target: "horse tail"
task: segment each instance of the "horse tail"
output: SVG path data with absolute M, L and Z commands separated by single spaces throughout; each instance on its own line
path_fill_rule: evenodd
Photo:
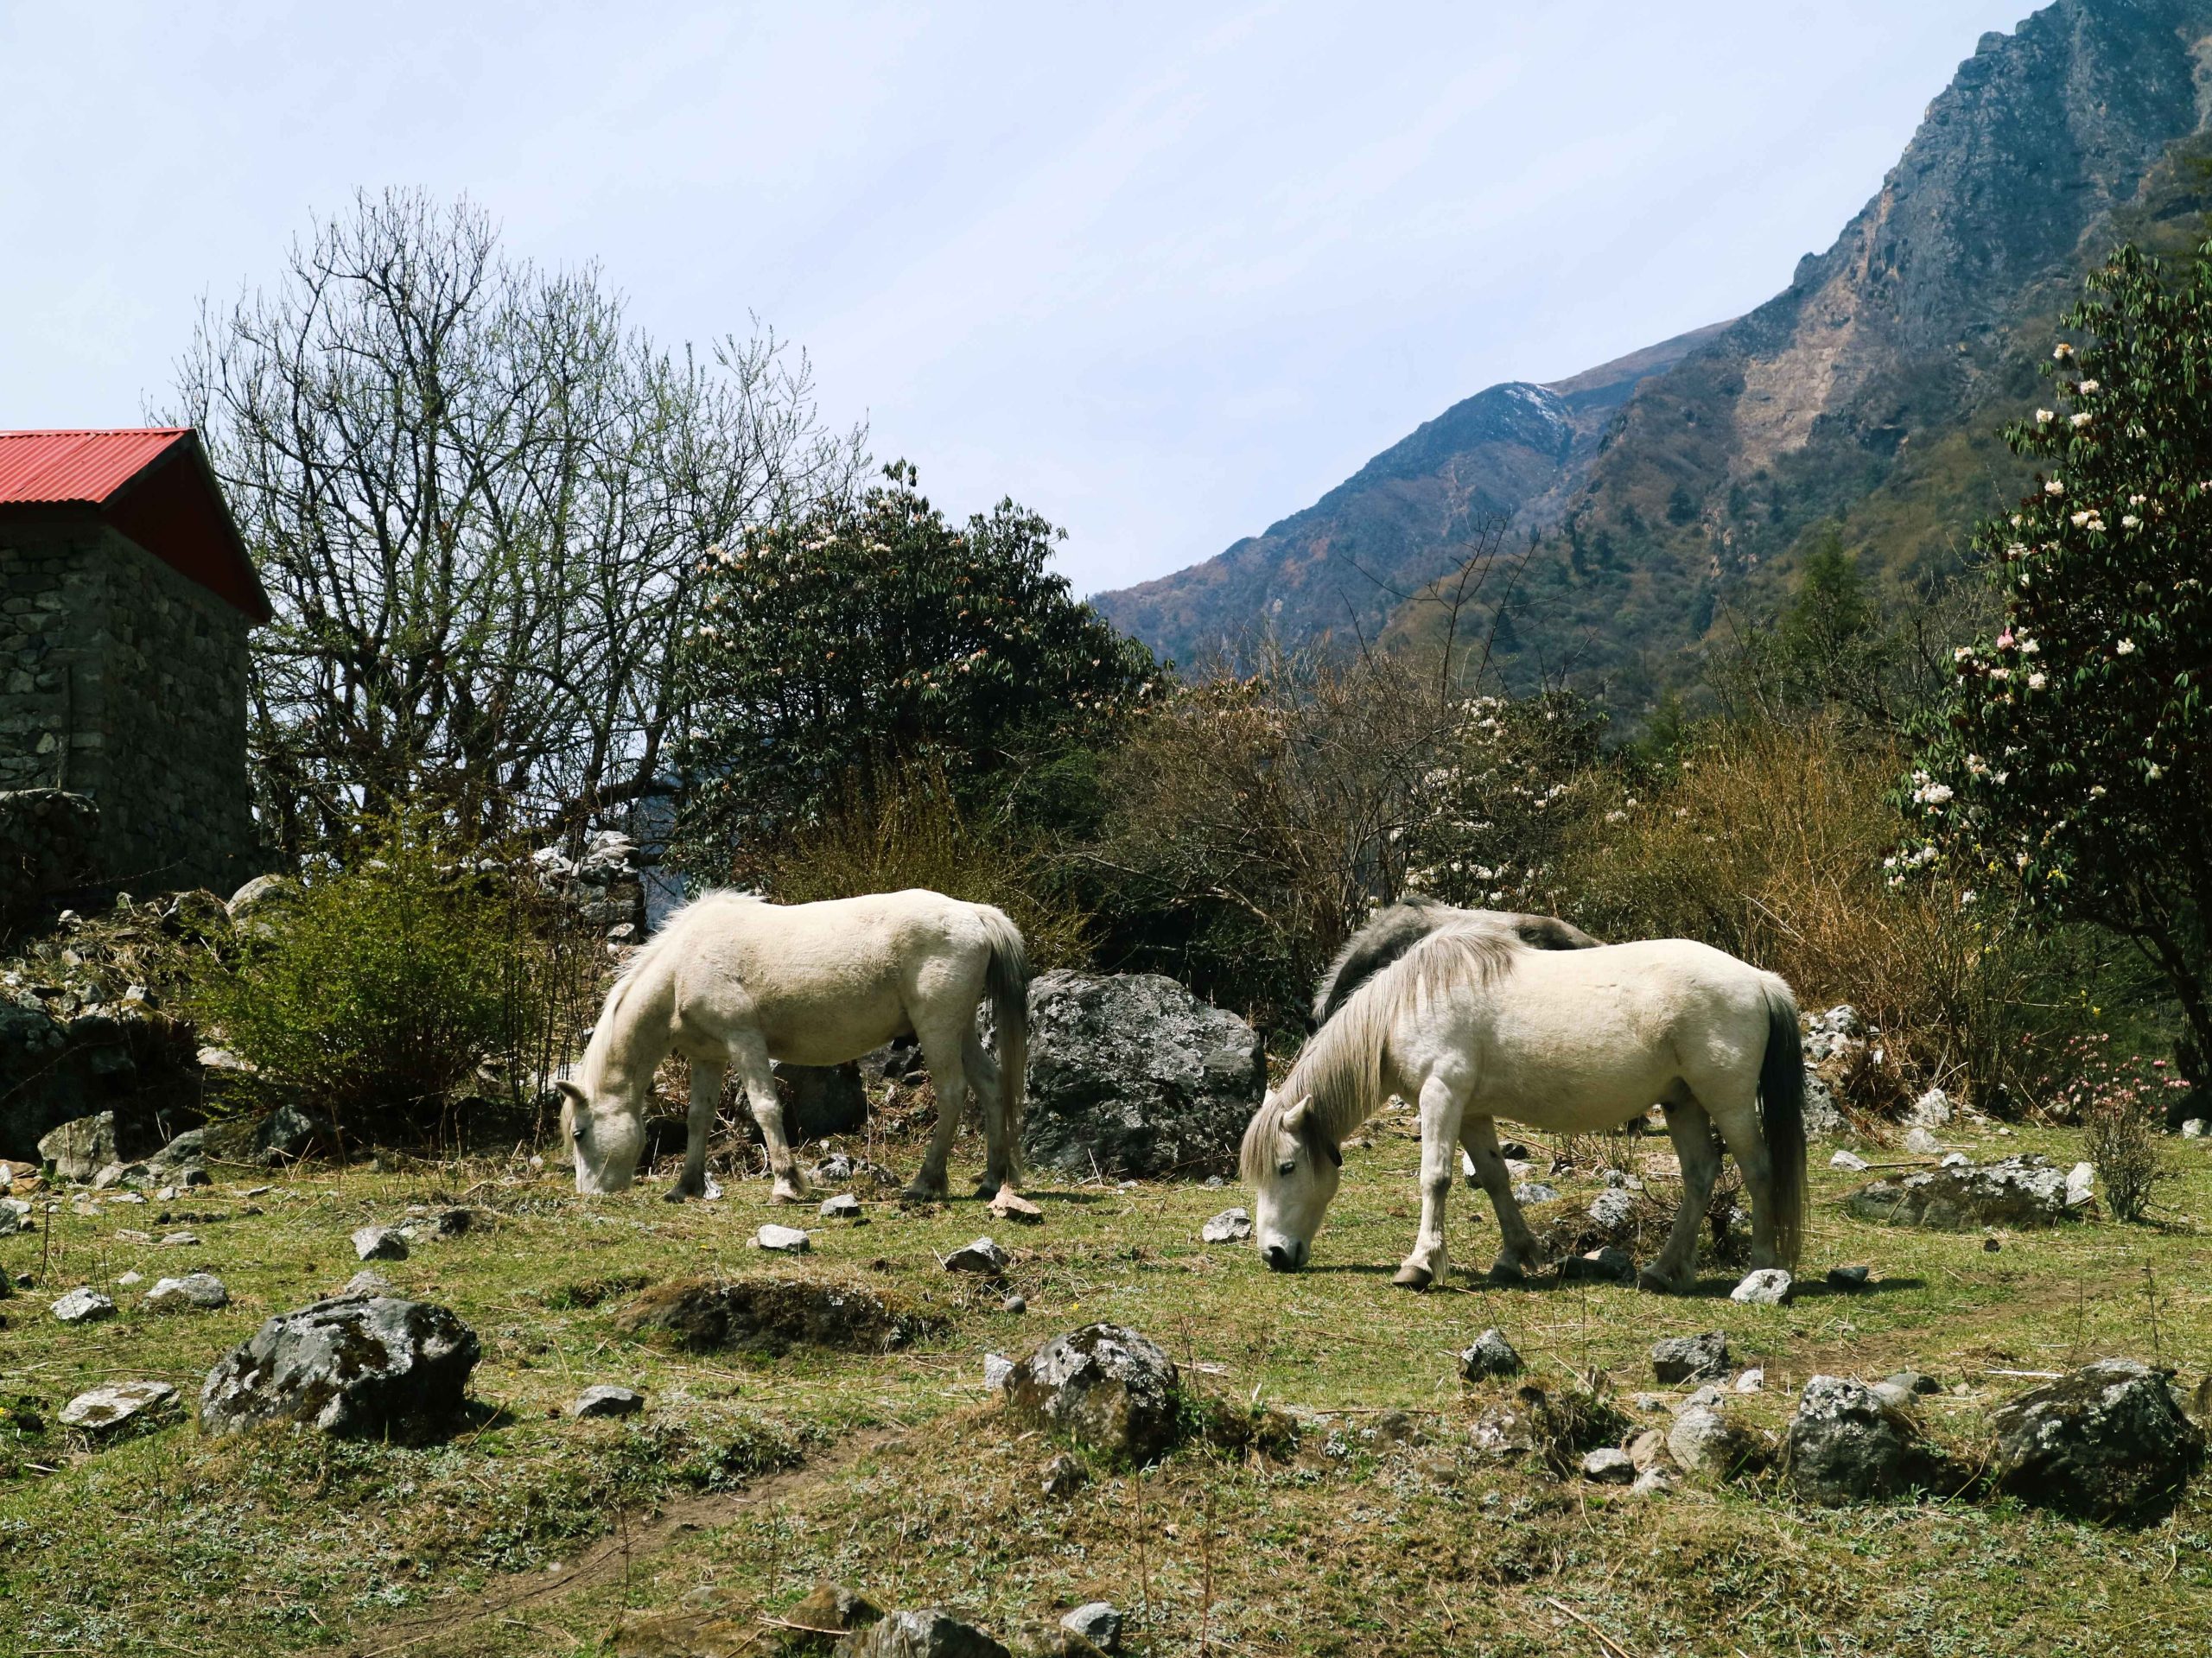
M 1783 1261 L 1794 1270 L 1801 1255 L 1807 1197 L 1807 1142 L 1804 1115 L 1805 1074 L 1796 1003 L 1787 986 L 1770 975 L 1765 994 L 1769 1032 L 1758 1083 L 1762 1133 L 1770 1165 L 1776 1247 Z
M 1022 936 L 1014 922 L 995 906 L 977 906 L 990 950 L 986 969 L 986 991 L 990 1000 L 995 1031 L 1002 1118 L 1009 1161 L 1018 1167 L 1026 1092 L 1026 1072 L 1028 1034 L 1027 990 L 1032 971 Z

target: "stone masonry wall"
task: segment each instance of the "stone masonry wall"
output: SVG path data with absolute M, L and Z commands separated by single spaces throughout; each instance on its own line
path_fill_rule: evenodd
M 0 530 L 0 790 L 57 786 L 92 797 L 100 822 L 92 861 L 98 883 L 143 892 L 204 886 L 226 890 L 254 861 L 245 748 L 248 618 L 92 518 L 57 518 Z

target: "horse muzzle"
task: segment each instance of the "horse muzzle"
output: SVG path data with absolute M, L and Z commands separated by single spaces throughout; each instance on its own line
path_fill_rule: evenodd
M 1310 1246 L 1303 1242 L 1287 1240 L 1270 1240 L 1262 1247 L 1261 1253 L 1263 1260 L 1270 1270 L 1281 1273 L 1293 1273 L 1301 1270 L 1308 1258 Z

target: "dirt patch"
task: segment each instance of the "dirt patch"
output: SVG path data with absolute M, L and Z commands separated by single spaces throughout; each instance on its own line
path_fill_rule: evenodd
M 777 1354 L 799 1344 L 878 1354 L 903 1347 L 946 1327 L 944 1318 L 921 1312 L 899 1298 L 855 1283 L 786 1276 L 764 1276 L 723 1281 L 692 1279 L 650 1287 L 617 1315 L 616 1325 L 623 1333 L 658 1337 L 690 1352 L 737 1349 Z

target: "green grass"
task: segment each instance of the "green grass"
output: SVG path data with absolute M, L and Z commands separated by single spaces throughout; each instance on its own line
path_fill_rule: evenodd
M 1105 1597 L 1135 1615 L 1138 1651 L 1598 1653 L 1589 1622 L 1633 1654 L 2097 1654 L 2212 1648 L 2212 1476 L 2158 1524 L 2108 1530 L 1967 1497 L 1815 1510 L 1764 1482 L 1643 1500 L 1478 1457 L 1467 1426 L 1507 1390 L 1459 1383 L 1452 1355 L 1487 1324 L 1503 1329 L 1549 1388 L 1602 1370 L 1633 1419 L 1653 1339 L 1718 1328 L 1769 1380 L 1747 1412 L 1776 1430 L 1808 1375 L 1924 1369 L 1949 1388 L 1923 1409 L 1930 1432 L 1971 1462 L 1993 1407 L 2031 1383 L 1989 1374 L 2132 1354 L 2160 1356 L 2193 1388 L 2212 1359 L 2212 1316 L 2192 1223 L 2212 1215 L 2212 1167 L 2196 1145 L 2173 1147 L 2183 1177 L 2159 1190 L 2167 1229 L 2094 1224 L 1999 1238 L 1898 1232 L 1846 1219 L 1821 1147 L 1807 1269 L 1869 1262 L 1877 1292 L 1770 1309 L 1734 1305 L 1717 1271 L 1699 1297 L 1663 1300 L 1606 1286 L 1395 1292 L 1387 1280 L 1414 1232 L 1415 1140 L 1403 1115 L 1377 1122 L 1303 1276 L 1270 1277 L 1246 1246 L 1200 1245 L 1201 1222 L 1241 1194 L 1185 1185 L 1033 1190 L 1047 1221 L 1032 1230 L 995 1226 L 974 1203 L 914 1217 L 877 1204 L 867 1228 L 818 1227 L 812 1256 L 770 1264 L 746 1242 L 769 1210 L 757 1180 L 714 1206 L 668 1207 L 652 1185 L 613 1200 L 477 1169 L 297 1177 L 248 1202 L 237 1182 L 168 1207 L 201 1215 L 198 1248 L 119 1243 L 118 1228 L 161 1232 L 156 1207 L 56 1216 L 53 1234 L 0 1240 L 0 1265 L 44 1278 L 0 1305 L 0 1404 L 29 1399 L 47 1431 L 0 1439 L 0 1653 L 772 1651 L 773 1617 L 825 1577 L 893 1604 L 955 1607 L 1020 1647 L 1080 1600 Z M 348 1445 L 285 1430 L 211 1441 L 181 1421 L 96 1452 L 66 1443 L 51 1418 L 71 1394 L 103 1379 L 158 1375 L 190 1394 L 215 1358 L 268 1317 L 333 1290 L 354 1271 L 350 1229 L 465 1194 L 491 1224 L 379 1267 L 402 1290 L 454 1306 L 484 1340 L 474 1420 L 441 1445 Z M 1043 1496 L 1039 1471 L 1058 1448 L 1007 1422 L 982 1384 L 982 1361 L 1097 1318 L 1130 1322 L 1166 1346 L 1224 1413 L 1257 1401 L 1297 1416 L 1296 1448 L 1277 1457 L 1192 1445 L 1141 1476 L 1100 1466 L 1071 1499 Z M 950 1321 L 945 1333 L 905 1352 L 681 1355 L 617 1333 L 628 1280 L 774 1270 L 873 1283 Z M 45 1316 L 52 1294 L 136 1268 L 151 1280 L 197 1263 L 220 1273 L 234 1299 L 217 1314 L 152 1316 L 119 1289 L 120 1318 L 73 1330 Z M 1026 1315 L 1002 1312 L 999 1290 L 943 1273 L 937 1257 L 986 1229 L 1013 1248 Z M 601 1380 L 644 1388 L 650 1409 L 631 1422 L 574 1423 L 560 1407 Z M 1463 1192 L 1453 1200 L 1454 1262 L 1486 1266 L 1496 1227 Z M 2075 1154 L 2073 1135 L 2026 1132 L 1975 1149 Z M 1585 1201 L 1594 1179 L 1555 1182 Z

